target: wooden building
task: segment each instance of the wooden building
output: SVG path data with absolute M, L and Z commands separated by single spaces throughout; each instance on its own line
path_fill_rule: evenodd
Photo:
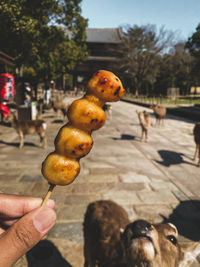
M 113 72 L 117 72 L 118 66 L 117 62 L 119 58 L 119 47 L 122 41 L 123 33 L 121 28 L 87 28 L 86 30 L 87 38 L 86 42 L 89 52 L 89 56 L 87 60 L 83 63 L 76 67 L 74 74 L 73 72 L 74 78 L 74 82 L 81 80 L 81 77 L 88 77 L 92 75 L 96 70 L 103 69 L 108 70 Z

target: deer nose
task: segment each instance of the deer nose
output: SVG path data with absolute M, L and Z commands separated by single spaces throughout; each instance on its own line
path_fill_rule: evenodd
M 151 229 L 152 231 L 152 227 L 150 223 L 144 220 L 138 220 L 134 222 L 130 225 L 130 228 L 134 237 L 138 237 L 142 235 L 146 235 Z

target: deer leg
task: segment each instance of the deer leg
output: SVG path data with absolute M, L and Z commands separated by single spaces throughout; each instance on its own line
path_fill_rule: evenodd
M 141 136 L 140 141 L 142 142 L 144 138 L 144 130 L 142 126 Z
M 200 167 L 200 144 L 198 144 L 198 167 Z
M 47 146 L 47 139 L 45 135 L 43 138 L 43 148 L 46 148 Z
M 22 149 L 24 145 L 24 138 L 23 133 L 20 132 L 19 135 L 20 139 L 20 143 L 19 148 Z
M 40 147 L 46 148 L 47 144 L 47 142 L 45 134 L 39 134 L 40 138 Z
M 148 140 L 148 131 L 149 130 L 145 129 L 145 142 L 149 141 Z
M 197 159 L 197 157 L 199 153 L 199 144 L 196 144 L 195 152 L 193 160 L 196 161 Z

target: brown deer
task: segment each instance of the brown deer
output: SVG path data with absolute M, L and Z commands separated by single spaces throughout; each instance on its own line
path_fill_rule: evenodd
M 200 122 L 197 122 L 194 127 L 193 131 L 194 139 L 196 146 L 194 157 L 194 161 L 197 161 L 197 157 L 198 159 L 198 165 L 200 168 Z
M 58 112 L 61 112 L 64 118 L 64 120 L 67 114 L 68 109 L 70 105 L 69 103 L 66 103 L 62 101 L 54 101 L 56 100 L 52 101 L 52 105 L 53 109 L 57 114 L 58 116 Z
M 166 107 L 157 105 L 153 104 L 155 105 L 151 105 L 150 108 L 153 109 L 156 120 L 156 124 L 154 125 L 159 126 L 164 125 L 164 120 L 166 116 L 167 111 Z
M 111 104 L 104 104 L 103 107 L 102 107 L 105 112 L 107 112 L 107 114 L 108 114 L 110 119 L 112 119 L 112 108 Z
M 200 243 L 196 242 L 186 243 L 180 244 L 177 240 L 178 236 L 178 232 L 175 226 L 171 223 L 161 224 L 152 224 L 144 220 L 138 220 L 130 224 L 126 211 L 120 206 L 114 202 L 109 200 L 101 200 L 89 204 L 86 212 L 83 225 L 84 237 L 84 254 L 85 260 L 84 267 L 188 267 L 195 262 L 198 263 L 196 258 L 200 253 Z
M 46 135 L 46 131 L 47 125 L 45 121 L 43 120 L 30 120 L 22 121 L 18 120 L 15 113 L 13 113 L 12 116 L 11 124 L 18 134 L 20 138 L 20 143 L 19 148 L 22 149 L 24 145 L 24 136 L 28 134 L 32 134 L 36 133 L 39 135 L 40 139 L 40 145 L 42 146 L 43 143 L 43 147 L 46 148 L 47 144 Z
M 146 143 L 148 140 L 148 135 L 149 129 L 151 125 L 151 115 L 145 111 L 136 111 L 137 115 L 138 113 L 138 118 L 140 123 L 141 129 L 142 131 L 140 140 L 141 140 L 142 143 L 143 139 Z

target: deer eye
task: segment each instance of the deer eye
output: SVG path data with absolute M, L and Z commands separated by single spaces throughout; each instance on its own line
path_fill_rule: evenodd
M 175 245 L 177 244 L 177 240 L 175 236 L 171 235 L 170 235 L 166 237 L 168 238 L 167 239 L 172 243 Z

